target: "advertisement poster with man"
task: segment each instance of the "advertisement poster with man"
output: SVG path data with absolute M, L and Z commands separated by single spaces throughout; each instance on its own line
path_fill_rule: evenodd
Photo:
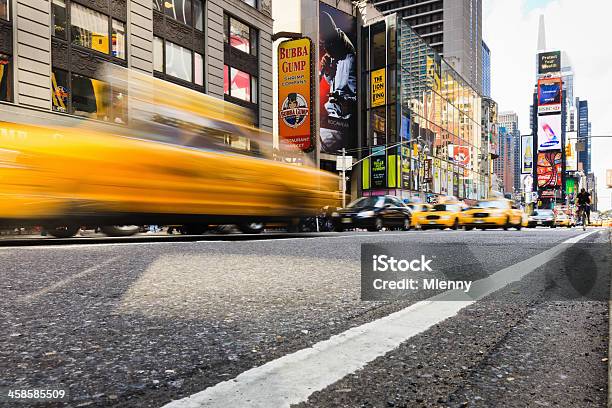
M 356 55 L 357 27 L 355 18 L 324 3 L 320 3 L 319 26 L 319 36 L 320 40 L 319 49 L 320 124 L 321 151 L 325 153 L 336 154 L 343 148 L 350 149 L 356 147 L 357 131 L 357 62 Z
M 305 151 L 309 151 L 313 145 L 311 137 L 311 111 L 310 107 L 311 97 L 311 41 L 305 38 L 281 42 L 278 51 L 279 82 L 278 87 L 279 136 L 282 143 L 290 143 Z
M 555 115 L 539 116 L 538 119 L 538 151 L 561 150 L 561 136 L 562 128 L 561 117 L 560 113 Z

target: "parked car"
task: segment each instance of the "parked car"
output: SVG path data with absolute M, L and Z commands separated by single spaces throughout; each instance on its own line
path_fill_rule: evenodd
M 388 196 L 363 197 L 356 200 L 351 203 L 346 207 L 332 214 L 332 222 L 336 231 L 341 231 L 354 228 L 364 228 L 370 231 L 379 231 L 386 227 L 401 228 L 405 230 L 410 230 L 412 219 L 412 212 L 398 197 Z
M 554 228 L 556 227 L 555 222 L 555 215 L 553 210 L 545 209 L 539 209 L 534 211 L 534 212 L 530 217 L 529 215 L 528 227 L 533 228 L 538 226 L 542 226 Z
M 512 227 L 520 230 L 524 225 L 524 212 L 517 207 L 510 199 L 499 199 L 481 200 L 473 207 L 466 210 L 461 213 L 460 220 L 461 225 L 467 230 L 477 228 L 481 229 L 494 228 L 502 228 L 506 230 Z
M 436 204 L 427 212 L 420 213 L 414 216 L 415 220 L 415 223 L 421 227 L 421 229 L 441 229 L 450 228 L 456 230 L 459 228 L 459 219 L 462 209 L 462 205 L 458 203 L 447 203 L 445 204 Z

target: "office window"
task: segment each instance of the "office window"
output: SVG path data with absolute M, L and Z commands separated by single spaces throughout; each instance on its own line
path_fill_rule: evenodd
M 112 22 L 112 55 L 117 58 L 126 59 L 126 41 L 125 24 L 113 19 Z
M 243 0 L 243 2 L 244 2 L 252 7 L 256 8 L 257 4 L 257 0 Z
M 247 53 L 250 53 L 250 30 L 249 26 L 237 20 L 230 18 L 230 45 L 235 48 Z
M 154 71 L 204 87 L 204 58 L 202 54 L 193 51 L 156 36 L 154 36 L 153 47 L 153 61 Z
M 232 67 L 230 70 L 231 74 L 230 91 L 231 96 L 246 101 L 251 101 L 251 82 L 250 75 L 237 69 Z
M 166 41 L 165 44 L 165 72 L 169 75 L 187 81 L 192 82 L 193 79 L 192 74 L 192 68 L 193 64 L 191 51 L 172 42 Z
M 224 93 L 225 95 L 229 95 L 230 93 L 230 82 L 229 67 L 226 65 L 224 65 Z
M 4 54 L 0 54 L 0 101 L 12 101 L 12 72 L 11 57 Z
M 253 103 L 257 103 L 257 96 L 258 78 L 235 68 L 224 65 L 224 93 L 234 98 L 240 99 L 247 102 Z
M 168 16 L 184 24 L 192 26 L 192 19 L 191 0 L 163 0 L 164 9 L 164 13 Z
M 53 35 L 59 38 L 66 39 L 67 21 L 66 5 L 64 0 L 53 0 L 52 7 L 52 15 Z
M 72 90 L 71 95 L 72 99 L 72 110 L 75 115 L 106 121 L 110 120 L 110 105 L 111 97 L 110 86 L 108 83 L 76 74 L 71 75 Z
M 224 41 L 236 49 L 252 55 L 257 55 L 257 31 L 246 24 L 227 15 L 224 15 Z
M 54 68 L 52 71 L 51 82 L 52 80 L 52 107 L 54 111 L 65 113 L 69 112 L 70 91 L 68 77 L 68 72 Z
M 203 86 L 204 84 L 204 60 L 202 55 L 198 53 L 194 53 L 194 83 L 197 85 Z
M 109 36 L 108 17 L 103 14 L 87 8 L 77 3 L 72 3 L 71 8 L 72 42 L 77 45 L 92 49 L 105 54 L 109 54 Z
M 155 36 L 153 43 L 153 62 L 154 70 L 160 72 L 164 72 L 164 44 L 163 40 L 159 37 Z
M 198 30 L 203 31 L 204 24 L 203 23 L 203 18 L 204 14 L 203 9 L 203 5 L 202 0 L 194 0 L 193 4 L 194 20 L 194 27 Z
M 10 20 L 10 1 L 12 0 L 0 0 L 0 19 L 9 20 Z
M 251 102 L 254 103 L 258 103 L 258 97 L 257 99 L 258 93 L 258 78 L 254 76 L 251 76 Z

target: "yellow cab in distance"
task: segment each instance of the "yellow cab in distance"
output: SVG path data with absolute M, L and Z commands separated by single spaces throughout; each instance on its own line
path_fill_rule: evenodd
M 421 217 L 421 216 L 429 211 L 432 207 L 432 205 L 425 203 L 410 203 L 406 205 L 411 209 L 412 213 L 411 223 L 411 227 L 415 228 L 420 228 L 420 224 L 417 222 L 417 218 Z
M 499 198 L 478 201 L 475 206 L 466 210 L 461 213 L 461 225 L 467 230 L 471 230 L 475 228 L 483 229 L 492 228 L 502 228 L 506 230 L 513 227 L 519 230 L 524 226 L 526 226 L 527 220 L 526 214 L 515 205 L 511 200 Z
M 413 216 L 414 223 L 424 230 L 427 229 L 443 229 L 450 228 L 456 231 L 459 227 L 460 223 L 459 217 L 463 208 L 463 204 L 451 198 L 440 200 L 440 203 L 434 205 L 426 212 L 421 212 Z
M 561 211 L 559 212 L 558 212 L 556 217 L 555 220 L 555 225 L 561 227 L 565 227 L 570 228 L 574 225 L 572 225 L 572 221 L 569 215 L 562 211 Z

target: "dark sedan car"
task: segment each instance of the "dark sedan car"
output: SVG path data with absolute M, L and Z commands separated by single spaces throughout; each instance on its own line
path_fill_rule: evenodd
M 375 197 L 363 197 L 358 199 L 351 203 L 346 207 L 332 214 L 333 223 L 336 230 L 341 231 L 354 228 L 365 228 L 369 231 L 379 231 L 386 227 L 401 228 L 405 230 L 409 230 L 411 225 L 411 211 L 399 198 L 392 196 L 377 196 Z

